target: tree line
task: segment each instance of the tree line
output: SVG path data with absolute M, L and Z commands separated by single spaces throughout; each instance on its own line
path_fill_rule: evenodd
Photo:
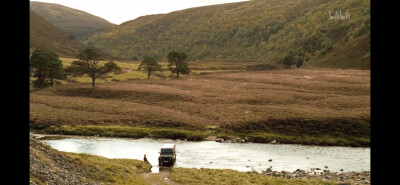
M 101 66 L 100 61 L 105 59 L 103 55 L 94 47 L 88 47 L 79 53 L 76 57 L 78 60 L 72 62 L 71 66 L 64 69 L 62 63 L 58 55 L 53 52 L 42 49 L 36 49 L 34 50 L 30 59 L 30 68 L 31 76 L 38 78 L 33 81 L 33 87 L 36 88 L 52 87 L 57 83 L 61 83 L 56 80 L 66 80 L 67 75 L 74 76 L 79 76 L 88 75 L 92 80 L 92 88 L 94 88 L 96 80 L 99 77 L 112 72 L 117 73 L 122 71 L 120 67 L 113 61 L 107 62 Z M 172 74 L 176 74 L 176 77 L 179 78 L 179 74 L 189 74 L 191 71 L 188 66 L 187 60 L 188 58 L 187 54 L 183 52 L 172 51 L 167 55 L 168 61 L 168 69 Z M 154 58 L 146 56 L 141 62 L 138 68 L 139 71 L 144 70 L 147 74 L 148 80 L 153 72 L 158 71 L 162 71 L 161 67 Z

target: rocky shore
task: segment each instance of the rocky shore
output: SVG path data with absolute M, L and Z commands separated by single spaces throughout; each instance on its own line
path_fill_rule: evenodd
M 343 172 L 343 170 L 340 172 L 332 172 L 327 169 L 313 168 L 307 171 L 305 170 L 298 169 L 292 172 L 284 171 L 273 171 L 270 167 L 268 169 L 260 173 L 256 171 L 247 172 L 249 173 L 260 174 L 269 176 L 280 177 L 291 179 L 319 179 L 332 181 L 340 183 L 342 185 L 360 185 L 371 184 L 370 171 L 354 172 Z M 213 141 L 219 142 L 226 143 L 247 143 L 250 141 L 246 138 L 241 138 L 237 137 L 236 139 L 231 139 L 225 140 L 222 138 L 217 138 Z M 269 143 L 272 144 L 280 144 L 275 139 Z
M 243 138 L 238 137 L 235 139 L 231 139 L 215 138 L 215 139 L 213 138 L 212 140 L 216 141 L 214 142 L 227 143 L 249 143 L 250 141 L 247 137 Z M 281 144 L 278 141 L 274 140 L 268 143 L 272 144 Z M 211 139 L 207 139 L 210 140 L 211 140 Z
M 31 135 L 30 140 L 30 174 L 31 178 L 30 185 L 40 184 L 40 182 L 45 182 L 48 184 L 53 184 L 76 185 L 74 184 L 90 185 L 99 184 L 97 183 L 88 182 L 84 179 L 91 178 L 91 175 L 96 173 L 97 169 L 88 167 L 83 167 L 76 162 L 68 158 L 61 154 L 57 151 L 42 143 L 33 137 Z
M 255 171 L 247 172 L 248 173 L 259 174 L 276 177 L 280 177 L 290 179 L 319 179 L 331 181 L 339 183 L 341 185 L 362 185 L 371 184 L 370 171 L 354 172 L 332 172 L 328 170 L 322 170 L 318 168 L 312 169 L 307 171 L 298 169 L 292 172 L 284 171 L 274 171 L 269 168 L 268 169 L 259 173 Z

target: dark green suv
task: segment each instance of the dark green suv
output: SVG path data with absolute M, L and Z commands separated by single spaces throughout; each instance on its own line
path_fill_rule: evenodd
M 159 159 L 158 157 L 159 165 L 160 166 L 171 166 L 175 163 L 176 159 L 175 144 L 164 144 L 161 149 Z

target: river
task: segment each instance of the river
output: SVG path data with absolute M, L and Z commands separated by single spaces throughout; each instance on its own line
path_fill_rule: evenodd
M 241 171 L 250 171 L 254 170 L 260 172 L 269 168 L 275 171 L 287 171 L 291 172 L 299 169 L 308 171 L 312 168 L 328 169 L 332 172 L 351 172 L 370 171 L 370 148 L 358 147 L 311 146 L 294 144 L 271 144 L 249 143 L 220 143 L 212 141 L 184 141 L 164 139 L 159 140 L 146 138 L 138 139 L 115 138 L 93 137 L 74 136 L 62 139 L 52 140 L 41 140 L 53 148 L 60 151 L 91 154 L 101 156 L 108 158 L 119 158 L 143 160 L 144 153 L 146 154 L 148 161 L 153 165 L 152 172 L 155 173 L 159 172 L 158 163 L 158 157 L 161 146 L 166 143 L 176 143 L 177 159 L 174 167 L 197 168 L 230 169 Z

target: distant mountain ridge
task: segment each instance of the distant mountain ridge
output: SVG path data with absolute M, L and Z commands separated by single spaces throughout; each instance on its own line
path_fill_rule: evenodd
M 63 31 L 79 40 L 84 40 L 93 34 L 98 32 L 107 31 L 117 25 L 111 23 L 104 19 L 86 12 L 68 7 L 57 4 L 51 3 L 36 2 L 30 1 L 30 8 L 33 10 L 43 18 Z
M 73 57 L 86 47 L 84 44 L 78 41 L 62 31 L 44 19 L 36 13 L 30 9 L 30 52 L 37 48 L 48 50 L 53 52 L 63 57 Z
M 190 60 L 215 59 L 228 59 L 251 60 L 274 61 L 278 62 L 288 55 L 293 55 L 298 65 L 313 65 L 316 60 L 348 42 L 363 36 L 369 37 L 370 31 L 370 0 L 254 0 L 244 2 L 214 5 L 187 9 L 164 14 L 145 16 L 123 23 L 106 32 L 94 34 L 85 42 L 102 49 L 115 56 L 127 58 L 150 56 L 162 61 L 169 51 L 176 50 L 182 51 L 188 54 Z M 349 19 L 330 19 L 330 12 L 349 12 Z M 362 66 L 369 66 L 369 57 L 362 59 Z M 362 55 L 367 56 L 368 51 Z M 352 48 L 348 44 L 346 48 Z

